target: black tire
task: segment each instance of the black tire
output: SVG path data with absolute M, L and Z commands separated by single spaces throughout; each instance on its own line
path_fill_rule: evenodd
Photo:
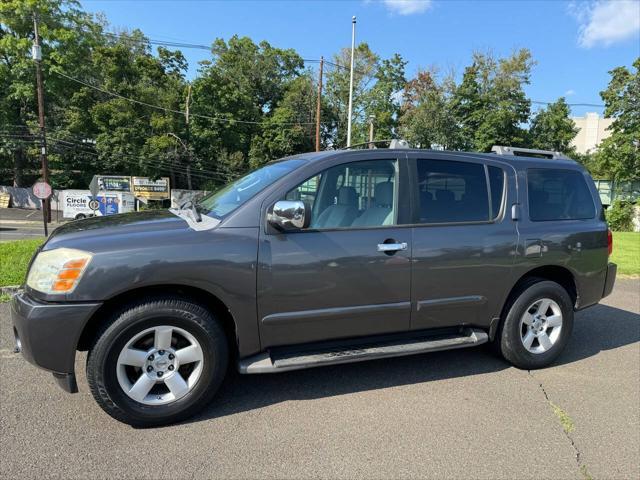
M 77 214 L 75 218 L 75 220 L 79 220 L 84 219 L 87 217 L 83 214 Z
M 569 340 L 573 326 L 573 304 L 570 296 L 562 286 L 555 282 L 541 279 L 530 279 L 525 283 L 513 294 L 505 308 L 506 316 L 496 339 L 499 344 L 500 350 L 504 358 L 515 366 L 522 369 L 536 369 L 543 368 L 551 364 L 561 353 Z M 554 300 L 560 308 L 562 315 L 562 326 L 559 336 L 553 346 L 543 353 L 530 353 L 523 344 L 520 320 L 527 310 L 533 303 L 543 298 L 548 298 Z
M 117 420 L 138 427 L 147 427 L 164 425 L 181 421 L 195 414 L 211 401 L 223 380 L 227 369 L 229 352 L 226 336 L 218 321 L 207 309 L 196 303 L 177 297 L 149 297 L 127 305 L 115 312 L 98 333 L 88 355 L 87 364 L 87 378 L 90 389 L 96 401 L 104 411 Z M 202 370 L 200 376 L 192 390 L 183 397 L 165 405 L 147 405 L 136 401 L 128 396 L 118 382 L 117 373 L 117 361 L 122 348 L 137 334 L 149 328 L 160 325 L 168 325 L 180 328 L 192 335 L 200 344 L 203 354 Z

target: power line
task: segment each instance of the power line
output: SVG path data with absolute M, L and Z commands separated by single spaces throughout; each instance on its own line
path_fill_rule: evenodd
M 174 173 L 185 175 L 187 174 L 186 166 L 176 163 L 171 160 L 159 158 L 152 158 L 131 154 L 118 154 L 121 162 L 130 165 L 136 163 L 142 166 L 158 168 L 165 171 L 174 171 Z M 193 176 L 207 180 L 228 181 L 236 177 L 235 176 L 217 171 L 198 168 L 191 172 Z M 94 157 L 95 158 L 101 158 L 98 153 L 84 149 L 87 145 L 82 145 L 52 137 L 48 137 L 57 147 L 72 150 L 77 153 L 83 153 Z M 35 146 L 36 136 L 32 135 L 20 135 L 0 133 L 0 137 L 8 137 L 15 141 L 29 145 Z M 197 161 L 204 162 L 203 158 L 194 157 Z
M 118 94 L 96 86 L 65 74 L 55 69 L 51 69 L 52 72 L 70 80 L 103 93 L 134 103 L 144 106 L 184 116 L 186 111 L 172 109 L 152 104 Z M 191 116 L 202 118 L 214 121 L 218 121 L 230 123 L 235 123 L 257 125 L 263 125 L 265 121 L 255 121 L 241 120 L 223 117 L 216 117 L 205 115 L 192 113 Z M 314 125 L 315 122 L 275 122 L 279 125 L 290 125 L 295 126 Z

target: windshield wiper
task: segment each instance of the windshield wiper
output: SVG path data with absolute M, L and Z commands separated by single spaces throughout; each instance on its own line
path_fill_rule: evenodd
M 198 223 L 202 221 L 202 216 L 193 200 L 188 200 L 188 201 L 184 203 L 180 206 L 180 210 L 184 210 L 188 208 L 190 211 L 194 220 Z

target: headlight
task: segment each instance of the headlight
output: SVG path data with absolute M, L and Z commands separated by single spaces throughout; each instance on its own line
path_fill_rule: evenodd
M 37 256 L 32 265 L 27 278 L 27 285 L 33 289 L 48 294 L 64 294 L 73 292 L 82 276 L 92 257 L 92 254 L 79 250 L 63 248 L 40 252 Z

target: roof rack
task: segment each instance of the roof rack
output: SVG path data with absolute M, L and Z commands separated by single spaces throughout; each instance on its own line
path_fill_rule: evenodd
M 556 151 L 541 150 L 537 149 L 532 149 L 508 146 L 502 146 L 496 145 L 492 147 L 491 152 L 498 155 L 519 156 L 543 158 L 550 159 L 562 159 L 566 160 L 570 158 L 560 152 Z
M 344 148 L 347 150 L 351 149 L 364 147 L 373 148 L 377 148 L 376 145 L 379 144 L 389 144 L 388 149 L 406 149 L 410 148 L 409 144 L 406 140 L 402 139 L 383 139 L 381 140 L 377 140 L 358 143 Z

